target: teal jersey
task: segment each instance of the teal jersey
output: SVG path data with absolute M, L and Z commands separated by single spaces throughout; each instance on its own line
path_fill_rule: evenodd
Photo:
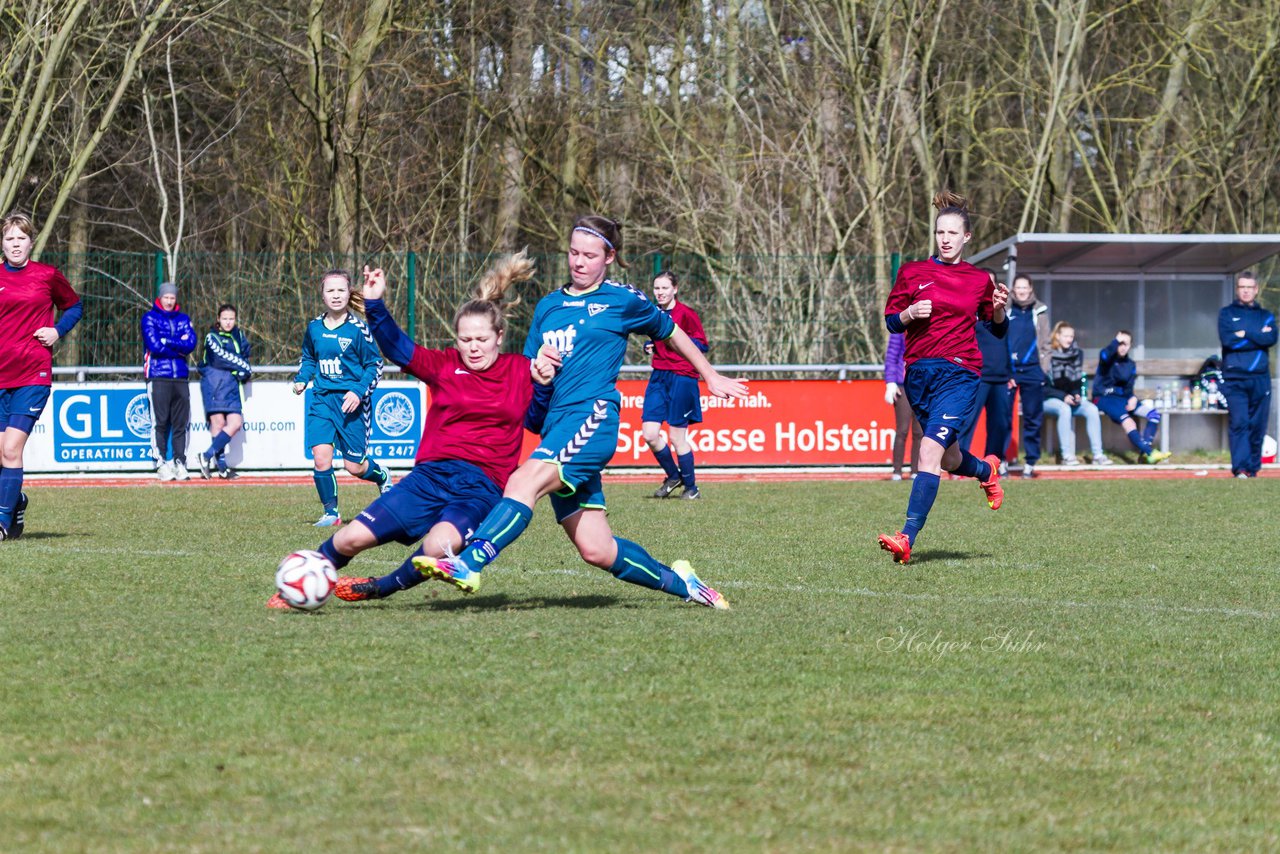
M 661 310 L 640 291 L 630 286 L 606 280 L 590 291 L 574 295 L 562 288 L 542 298 L 536 306 L 523 354 L 532 360 L 544 343 L 555 347 L 561 355 L 562 365 L 554 380 L 550 409 L 557 410 L 599 400 L 621 401 L 615 384 L 626 352 L 628 336 L 633 333 L 659 340 L 669 339 L 676 327 L 669 314 Z
M 299 370 L 294 379 L 295 383 L 305 383 L 314 380 L 313 389 L 319 392 L 353 392 L 362 398 L 368 397 L 382 377 L 383 362 L 368 326 L 354 314 L 349 312 L 346 321 L 334 329 L 327 328 L 322 315 L 310 321 L 303 339 Z

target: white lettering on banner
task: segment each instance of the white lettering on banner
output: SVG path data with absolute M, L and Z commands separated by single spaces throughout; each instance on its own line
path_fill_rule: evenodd
M 702 395 L 700 399 L 703 409 L 715 409 L 760 408 L 764 409 L 773 408 L 765 392 L 755 392 L 744 398 L 737 399 L 733 398 L 724 399 L 708 395 Z
M 764 452 L 767 436 L 763 429 L 734 428 L 710 429 L 690 427 L 686 435 L 687 440 L 696 452 Z M 630 423 L 624 422 L 620 426 L 618 442 L 615 453 L 629 456 L 633 461 L 638 460 L 650 451 L 641 431 L 633 429 Z M 666 439 L 668 435 L 666 430 L 660 430 L 661 435 Z
M 68 398 L 58 414 L 62 430 L 70 437 L 74 439 L 88 439 L 92 434 L 91 417 L 86 414 L 78 414 L 75 418 L 77 426 L 73 427 L 69 420 L 72 407 L 79 404 L 90 404 L 90 397 L 86 395 L 74 395 Z
M 781 452 L 795 452 L 878 451 L 891 449 L 895 432 L 892 428 L 878 428 L 875 421 L 870 422 L 870 428 L 852 428 L 847 424 L 842 424 L 838 427 L 828 427 L 819 419 L 810 427 L 799 427 L 796 422 L 778 423 L 775 428 L 775 450 Z

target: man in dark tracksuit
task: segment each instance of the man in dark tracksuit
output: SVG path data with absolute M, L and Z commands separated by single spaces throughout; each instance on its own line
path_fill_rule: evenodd
M 1030 279 L 1019 275 L 1015 280 L 1008 309 L 1009 324 L 1007 338 L 1014 379 L 1021 399 L 1022 439 L 1025 455 L 1023 477 L 1032 477 L 1040 456 L 1040 438 L 1043 416 L 1043 388 L 1045 377 L 1041 365 L 1041 355 L 1048 350 L 1049 330 L 1048 307 L 1036 298 Z
M 973 451 L 970 447 L 977 421 L 976 412 L 986 411 L 986 441 L 982 456 L 995 455 L 1003 465 L 1012 430 L 1012 374 L 1009 350 L 1005 340 L 997 337 L 981 322 L 975 326 L 977 340 L 982 356 L 981 380 L 975 402 L 975 417 L 958 441 L 961 447 Z
M 1223 357 L 1223 391 L 1228 409 L 1231 470 L 1235 477 L 1256 477 L 1261 463 L 1261 449 L 1271 410 L 1271 385 L 1268 350 L 1277 343 L 1275 316 L 1256 302 L 1258 284 L 1252 272 L 1243 272 L 1237 277 L 1234 302 L 1220 310 L 1218 328 Z

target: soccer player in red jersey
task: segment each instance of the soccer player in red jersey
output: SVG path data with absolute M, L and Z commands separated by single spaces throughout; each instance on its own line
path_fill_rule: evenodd
M 432 398 L 413 470 L 318 548 L 340 571 L 359 552 L 393 540 L 406 544 L 422 540 L 416 551 L 394 572 L 379 578 L 341 576 L 335 594 L 348 602 L 382 598 L 421 583 L 425 578 L 413 565 L 412 556 L 427 554 L 438 558 L 456 552 L 501 498 L 503 489 L 519 462 L 525 418 L 534 394 L 530 360 L 520 355 L 501 352 L 507 312 L 518 300 L 505 300 L 509 287 L 532 276 L 534 264 L 521 253 L 502 260 L 482 279 L 474 298 L 461 306 L 455 315 L 456 347 L 434 351 L 417 345 L 398 327 L 383 302 L 386 287 L 384 271 L 365 268 L 363 293 L 369 325 L 383 355 L 429 386 Z M 288 607 L 277 593 L 267 607 Z
M 693 450 L 687 438 L 688 426 L 702 421 L 697 370 L 666 341 L 649 341 L 644 347 L 652 356 L 652 373 L 646 387 L 642 412 L 642 435 L 665 473 L 664 481 L 653 494 L 654 498 L 666 498 L 678 487 L 684 485 L 679 498 L 694 500 L 701 498 L 696 482 Z M 658 307 L 669 314 L 677 326 L 684 331 L 701 352 L 708 352 L 707 338 L 699 316 L 691 307 L 677 300 L 678 280 L 676 274 L 668 270 L 658 274 L 653 281 L 653 295 Z M 669 426 L 669 443 L 660 430 L 664 420 Z
M 946 190 L 934 197 L 936 255 L 925 261 L 903 264 L 886 304 L 886 325 L 890 332 L 905 332 L 906 395 L 923 429 L 919 472 L 914 480 L 902 531 L 878 536 L 879 543 L 898 563 L 907 564 L 915 541 L 936 498 L 941 470 L 978 479 L 993 511 L 1001 506 L 1004 492 L 999 483 L 999 460 L 993 455 L 981 460 L 956 445 L 956 440 L 976 414 L 976 402 L 982 361 L 974 324 L 984 322 L 998 338 L 1006 334 L 1008 291 L 990 274 L 962 260 L 963 248 L 972 237 L 967 200 Z
M 11 213 L 0 226 L 3 244 L 3 266 L 0 270 L 0 465 L 0 540 L 22 536 L 28 497 L 21 491 L 23 480 L 23 456 L 27 440 L 50 395 L 52 370 L 51 348 L 75 326 L 82 314 L 81 300 L 58 268 L 30 260 L 35 229 L 30 217 Z M 53 324 L 55 309 L 62 311 L 61 318 Z

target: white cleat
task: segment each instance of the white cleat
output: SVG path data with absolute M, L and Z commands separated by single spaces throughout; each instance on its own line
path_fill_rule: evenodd
M 671 566 L 672 571 L 676 573 L 685 583 L 689 593 L 688 601 L 718 610 L 729 610 L 730 606 L 726 599 L 717 591 L 703 583 L 697 576 L 689 562 L 685 560 L 676 560 Z

